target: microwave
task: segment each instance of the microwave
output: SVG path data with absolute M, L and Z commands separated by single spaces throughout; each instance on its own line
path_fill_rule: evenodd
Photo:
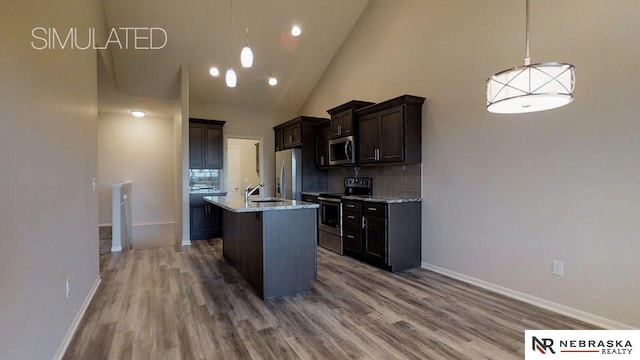
M 343 138 L 334 139 L 329 141 L 329 165 L 344 165 L 355 164 L 355 145 L 353 136 L 341 137 Z

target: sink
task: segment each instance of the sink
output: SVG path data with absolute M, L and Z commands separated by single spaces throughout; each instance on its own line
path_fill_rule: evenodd
M 283 202 L 287 201 L 286 199 L 276 198 L 270 197 L 272 198 L 266 197 L 264 198 L 260 198 L 250 199 L 250 202 L 262 203 L 271 202 Z

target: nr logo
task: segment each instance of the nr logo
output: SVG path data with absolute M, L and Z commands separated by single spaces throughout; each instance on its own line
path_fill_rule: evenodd
M 538 351 L 543 354 L 547 354 L 547 352 L 550 352 L 551 354 L 555 354 L 555 351 L 553 349 L 553 339 L 547 338 L 543 338 L 539 339 L 533 335 L 532 340 L 532 348 L 534 351 Z

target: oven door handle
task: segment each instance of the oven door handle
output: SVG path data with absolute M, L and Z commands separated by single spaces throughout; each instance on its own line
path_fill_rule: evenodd
M 341 200 L 339 199 L 335 199 L 320 197 L 318 197 L 319 202 L 320 201 L 323 201 L 337 203 L 341 203 Z

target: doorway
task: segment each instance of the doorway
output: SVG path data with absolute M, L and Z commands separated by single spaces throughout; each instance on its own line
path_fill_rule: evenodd
M 237 193 L 242 193 L 247 186 L 251 184 L 255 186 L 261 182 L 260 165 L 261 143 L 261 139 L 255 139 L 227 137 L 227 177 L 226 188 L 229 195 L 233 195 Z M 258 194 L 259 190 L 254 193 Z

